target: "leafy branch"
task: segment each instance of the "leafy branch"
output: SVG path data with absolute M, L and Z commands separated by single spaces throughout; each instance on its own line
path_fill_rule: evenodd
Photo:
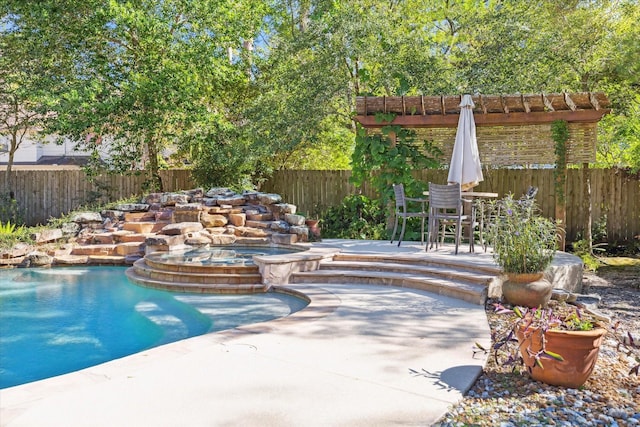
M 365 128 L 359 127 L 357 132 L 355 149 L 352 158 L 352 175 L 351 180 L 355 185 L 360 186 L 366 182 L 370 183 L 380 196 L 384 205 L 392 199 L 393 195 L 392 184 L 403 184 L 408 194 L 420 194 L 424 189 L 425 184 L 415 179 L 412 172 L 419 169 L 437 168 L 440 164 L 441 151 L 429 141 L 417 141 L 415 131 L 397 126 L 390 125 L 382 127 L 381 133 L 368 134 Z
M 552 138 L 555 143 L 555 147 L 554 150 L 556 158 L 556 166 L 554 170 L 554 177 L 555 191 L 559 202 L 564 202 L 565 198 L 564 190 L 566 181 L 567 150 L 566 143 L 568 141 L 569 135 L 568 125 L 566 121 L 562 120 L 559 120 L 552 122 L 551 127 Z

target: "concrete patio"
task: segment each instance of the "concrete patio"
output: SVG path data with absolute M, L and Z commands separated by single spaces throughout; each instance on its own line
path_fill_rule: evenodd
M 193 338 L 156 348 L 77 372 L 0 391 L 0 426 L 217 426 L 234 425 L 255 426 L 338 426 L 431 425 L 459 400 L 481 373 L 485 359 L 472 353 L 474 343 L 490 345 L 490 333 L 483 306 L 415 289 L 354 283 L 306 284 L 286 285 L 291 289 L 306 295 L 312 300 L 307 308 L 286 318 Z M 406 241 L 400 248 L 387 242 L 327 241 L 320 245 L 338 245 L 343 252 L 424 254 L 424 246 Z M 456 257 L 474 263 L 493 263 L 490 253 L 461 253 Z M 431 256 L 452 257 L 451 249 L 446 247 Z

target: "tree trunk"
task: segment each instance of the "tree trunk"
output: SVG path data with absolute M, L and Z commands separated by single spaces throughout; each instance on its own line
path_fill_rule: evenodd
M 5 177 L 4 181 L 5 187 L 4 191 L 11 199 L 15 199 L 15 193 L 13 189 L 12 174 L 11 174 L 15 156 L 15 154 L 18 148 L 17 137 L 14 131 L 12 135 L 12 139 L 10 145 L 8 153 L 9 156 L 7 166 L 5 173 Z
M 149 165 L 149 179 L 150 191 L 155 191 L 164 192 L 163 187 L 162 180 L 159 174 L 158 152 L 156 140 L 152 140 L 148 143 Z
M 593 254 L 592 229 L 592 211 L 591 188 L 590 184 L 591 178 L 591 172 L 588 163 L 583 163 L 582 171 L 583 185 L 583 205 L 582 210 L 586 215 L 586 217 L 583 231 L 584 237 L 588 245 L 589 254 Z

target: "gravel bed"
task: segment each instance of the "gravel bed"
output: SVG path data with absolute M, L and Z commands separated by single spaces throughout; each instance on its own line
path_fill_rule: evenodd
M 640 377 L 628 374 L 634 360 L 616 350 L 617 341 L 608 334 L 603 345 L 594 371 L 586 384 L 579 389 L 571 389 L 547 385 L 530 379 L 526 372 L 512 372 L 512 366 L 498 366 L 492 357 L 488 357 L 487 364 L 483 373 L 461 402 L 451 408 L 436 426 L 502 426 L 640 426 Z M 621 329 L 629 331 L 636 337 L 640 337 L 640 276 L 637 271 L 625 279 L 614 275 L 610 277 L 585 273 L 583 293 L 596 294 L 602 298 L 597 310 L 612 319 L 621 321 Z M 487 305 L 487 316 L 493 332 L 506 327 L 503 316 L 495 315 L 490 301 Z

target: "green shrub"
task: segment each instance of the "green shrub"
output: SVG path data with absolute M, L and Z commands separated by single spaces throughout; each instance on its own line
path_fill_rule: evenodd
M 9 221 L 5 222 L 4 223 L 0 221 L 0 249 L 9 249 L 19 242 L 30 242 L 30 228 L 20 225 L 19 226 Z
M 22 209 L 19 207 L 16 199 L 10 197 L 6 194 L 0 194 L 0 222 L 10 222 L 14 224 L 19 225 L 24 223 Z
M 386 211 L 379 201 L 372 200 L 362 195 L 353 195 L 345 197 L 340 206 L 332 207 L 328 208 L 322 215 L 322 237 L 329 238 L 382 240 L 387 238 L 386 223 Z
M 588 240 L 584 239 L 576 241 L 572 243 L 572 248 L 574 255 L 578 256 L 581 258 L 586 269 L 590 271 L 596 271 L 600 265 L 599 260 L 593 254 L 589 248 Z

